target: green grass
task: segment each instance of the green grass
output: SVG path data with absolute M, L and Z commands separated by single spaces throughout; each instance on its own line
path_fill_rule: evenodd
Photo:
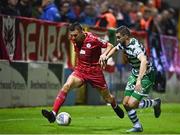
M 72 120 L 70 126 L 59 126 L 55 123 L 51 124 L 45 119 L 41 115 L 41 109 L 45 107 L 27 108 L 5 109 L 0 109 L 0 134 L 31 134 L 125 134 L 127 129 L 131 128 L 132 125 L 126 114 L 125 119 L 119 119 L 114 113 L 110 106 L 65 106 L 61 108 L 61 111 L 65 111 L 71 114 Z M 142 110 L 138 110 L 138 115 L 143 125 L 144 130 L 143 134 L 180 134 L 180 104 L 162 104 L 162 113 L 160 118 L 155 118 L 153 114 L 153 109 L 151 108 Z M 49 109 L 51 108 L 46 108 Z

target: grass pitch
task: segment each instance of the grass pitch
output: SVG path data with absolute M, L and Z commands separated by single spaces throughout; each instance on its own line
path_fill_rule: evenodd
M 49 107 L 24 108 L 8 109 L 0 109 L 0 134 L 126 134 L 126 130 L 132 127 L 131 123 L 127 116 L 123 119 L 118 118 L 113 111 L 110 106 L 64 106 L 60 109 L 71 114 L 72 120 L 70 126 L 59 126 L 55 123 L 51 124 L 45 119 L 41 115 L 41 108 L 52 109 Z M 144 109 L 139 109 L 137 113 L 143 126 L 144 130 L 141 134 L 180 134 L 180 104 L 162 104 L 162 113 L 159 119 L 154 117 L 152 108 Z

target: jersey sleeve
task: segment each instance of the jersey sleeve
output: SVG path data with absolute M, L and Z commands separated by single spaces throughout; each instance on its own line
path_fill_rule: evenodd
M 100 38 L 96 38 L 96 41 L 99 43 L 97 44 L 103 48 L 106 48 L 108 43 L 107 41 Z
M 134 54 L 136 58 L 137 56 L 137 59 L 140 54 L 144 54 L 144 52 L 141 47 L 135 47 L 134 50 Z
M 124 49 L 122 45 L 119 43 L 116 45 L 116 49 L 118 50 L 122 49 L 123 50 Z

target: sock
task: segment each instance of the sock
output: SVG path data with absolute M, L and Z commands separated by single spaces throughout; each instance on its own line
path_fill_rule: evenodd
M 134 126 L 134 127 L 138 128 L 142 126 L 141 125 L 138 118 L 136 114 L 136 110 L 132 109 L 129 111 L 127 111 L 129 119 L 130 119 Z
M 145 99 L 141 100 L 141 102 L 139 103 L 139 107 L 137 108 L 146 108 L 151 107 L 156 105 L 156 102 L 152 99 Z
M 60 91 L 57 96 L 54 103 L 53 107 L 53 111 L 56 115 L 58 112 L 60 107 L 61 107 L 65 100 L 67 95 L 67 93 L 61 90 Z
M 113 109 L 117 107 L 117 104 L 114 98 L 113 99 L 113 100 L 111 104 L 111 105 Z
M 52 111 L 54 115 L 55 117 L 57 113 L 53 111 Z

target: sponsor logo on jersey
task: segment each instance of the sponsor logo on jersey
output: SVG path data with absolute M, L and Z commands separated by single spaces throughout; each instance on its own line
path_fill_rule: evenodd
M 81 50 L 80 53 L 81 54 L 85 54 L 85 50 Z

